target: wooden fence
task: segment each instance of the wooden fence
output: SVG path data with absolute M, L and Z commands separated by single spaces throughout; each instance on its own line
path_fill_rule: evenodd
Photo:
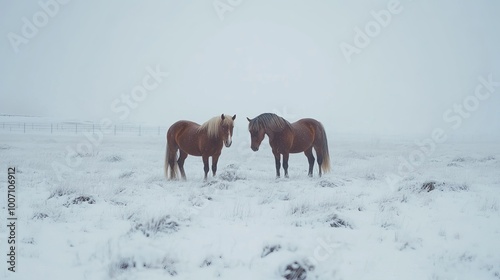
M 69 122 L 59 123 L 40 123 L 18 122 L 0 122 L 0 132 L 9 133 L 26 133 L 31 134 L 35 133 L 60 134 L 72 134 L 95 133 L 101 132 L 112 135 L 134 135 L 138 136 L 149 135 L 164 135 L 169 127 L 141 125 L 127 124 L 113 124 L 102 128 L 100 124 L 90 123 Z

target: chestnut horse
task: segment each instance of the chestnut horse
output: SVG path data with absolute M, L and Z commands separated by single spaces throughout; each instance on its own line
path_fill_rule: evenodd
M 297 153 L 304 152 L 309 162 L 309 169 L 308 174 L 311 178 L 313 174 L 314 157 L 312 151 L 313 147 L 317 156 L 317 161 L 319 168 L 319 177 L 330 170 L 330 163 L 327 139 L 326 133 L 321 123 L 313 119 L 309 118 L 298 120 L 297 122 L 291 123 L 281 117 L 271 113 L 264 113 L 253 119 L 247 118 L 249 122 L 249 130 L 251 137 L 251 150 L 257 151 L 266 134 L 268 135 L 271 148 L 275 158 L 276 172 L 276 177 L 280 177 L 280 158 L 283 154 L 283 168 L 286 176 L 288 179 L 288 165 L 289 153 Z
M 168 179 L 168 171 L 170 168 L 170 179 L 177 179 L 177 166 L 179 169 L 183 180 L 186 179 L 184 168 L 184 162 L 188 155 L 201 156 L 204 164 L 205 180 L 209 171 L 209 157 L 212 157 L 212 168 L 213 176 L 216 176 L 217 164 L 224 143 L 226 147 L 231 147 L 235 116 L 230 116 L 222 114 L 209 120 L 202 125 L 189 121 L 179 121 L 173 124 L 169 129 L 167 133 L 167 142 L 165 162 L 165 175 Z M 177 151 L 180 150 L 178 160 L 177 158 Z

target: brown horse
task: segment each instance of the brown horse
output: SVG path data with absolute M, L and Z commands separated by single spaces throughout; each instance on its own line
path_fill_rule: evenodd
M 202 125 L 189 121 L 179 121 L 173 124 L 169 129 L 167 133 L 167 142 L 165 162 L 165 175 L 168 179 L 168 171 L 170 168 L 170 179 L 177 179 L 177 167 L 179 168 L 182 178 L 186 179 L 184 168 L 184 162 L 188 155 L 201 156 L 204 164 L 205 180 L 209 171 L 209 157 L 212 157 L 212 168 L 213 176 L 216 176 L 217 164 L 224 143 L 226 147 L 231 147 L 235 116 L 230 116 L 222 114 L 209 120 Z M 179 157 L 177 160 L 177 150 L 180 150 Z
M 309 161 L 309 170 L 308 174 L 311 178 L 313 173 L 314 157 L 312 151 L 313 147 L 316 153 L 319 170 L 319 177 L 323 172 L 327 173 L 330 169 L 330 161 L 326 133 L 321 123 L 313 119 L 305 118 L 291 124 L 283 118 L 271 113 L 264 113 L 253 119 L 247 118 L 249 122 L 249 130 L 251 137 L 251 150 L 257 151 L 266 134 L 268 135 L 271 148 L 275 158 L 276 172 L 276 177 L 280 177 L 280 158 L 283 154 L 283 168 L 286 176 L 288 179 L 288 165 L 289 153 L 297 153 L 304 152 Z

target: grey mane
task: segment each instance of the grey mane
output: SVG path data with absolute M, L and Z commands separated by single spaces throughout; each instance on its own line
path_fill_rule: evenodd
M 285 128 L 290 127 L 290 123 L 288 121 L 281 117 L 275 114 L 271 113 L 264 113 L 260 115 L 251 120 L 249 124 L 249 130 L 251 131 L 255 131 L 260 129 L 261 128 L 266 128 L 271 130 L 275 132 L 279 132 L 284 130 Z

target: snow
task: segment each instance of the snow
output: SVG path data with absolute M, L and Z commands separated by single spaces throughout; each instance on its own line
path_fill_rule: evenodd
M 81 135 L 67 135 L 0 133 L 1 170 L 14 165 L 17 169 L 18 220 L 17 243 L 18 268 L 14 275 L 2 265 L 2 279 L 107 279 L 283 279 L 287 269 L 301 267 L 307 279 L 500 279 L 500 143 L 445 142 L 414 172 L 391 187 L 385 176 L 396 171 L 400 160 L 414 148 L 413 141 L 384 139 L 376 141 L 329 135 L 332 172 L 320 177 L 307 178 L 307 160 L 303 154 L 291 155 L 289 178 L 274 179 L 274 161 L 266 139 L 258 152 L 250 151 L 247 132 L 241 129 L 235 131 L 232 147 L 223 149 L 217 176 L 204 183 L 201 158 L 188 157 L 185 165 L 188 181 L 167 181 L 163 174 L 165 143 L 164 136 L 107 136 L 89 152 L 70 156 L 79 165 L 62 172 L 62 180 L 58 179 L 52 163 L 65 164 L 69 147 L 75 148 L 87 139 Z M 425 182 L 433 182 L 433 191 L 421 190 Z M 6 221 L 6 207 L 2 202 L 1 220 Z M 6 226 L 2 226 L 0 236 L 7 236 Z M 2 183 L 0 191 L 6 195 L 6 184 Z M 6 242 L 2 239 L 2 252 L 6 252 Z

